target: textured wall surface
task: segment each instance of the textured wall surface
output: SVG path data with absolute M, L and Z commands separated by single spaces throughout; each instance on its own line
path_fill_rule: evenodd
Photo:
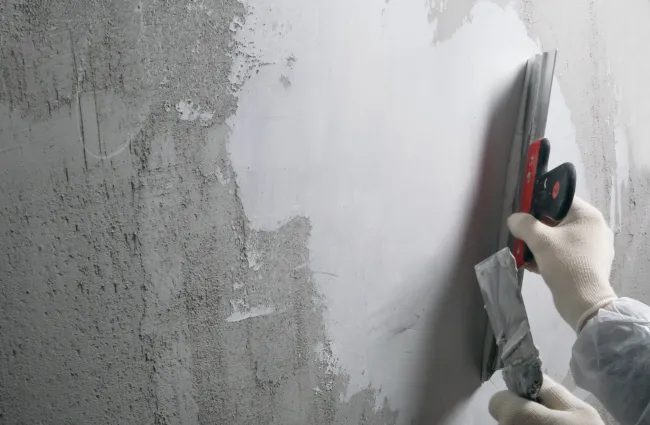
M 407 424 L 426 405 L 435 421 L 451 415 L 455 424 L 487 423 L 486 399 L 502 384 L 496 379 L 465 400 L 478 386 L 475 366 L 484 321 L 468 264 L 454 262 L 460 251 L 470 263 L 492 249 L 482 225 L 497 213 L 488 196 L 498 184 L 499 157 L 483 145 L 507 132 L 507 119 L 494 119 L 495 111 L 508 110 L 519 63 L 541 49 L 560 48 L 548 126 L 556 161 L 572 160 L 579 167 L 580 193 L 599 207 L 615 230 L 617 253 L 612 280 L 618 292 L 649 302 L 648 208 L 650 203 L 650 94 L 645 79 L 650 72 L 645 43 L 650 37 L 650 2 L 631 0 L 623 6 L 603 0 L 486 1 L 482 0 L 245 0 L 2 0 L 0 8 L 0 423 L 307 424 Z M 550 296 L 538 279 L 530 278 L 525 288 L 534 332 L 550 373 L 571 386 L 566 364 L 573 335 L 552 310 Z M 477 177 L 491 190 L 475 194 Z M 563 351 L 552 344 L 560 334 Z

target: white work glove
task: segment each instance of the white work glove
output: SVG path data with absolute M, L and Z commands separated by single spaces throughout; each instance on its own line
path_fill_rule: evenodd
M 605 425 L 595 409 L 575 396 L 563 386 L 545 376 L 540 394 L 540 403 L 521 398 L 509 391 L 501 391 L 492 396 L 489 403 L 489 411 L 493 418 L 498 421 L 499 425 Z
M 585 322 L 601 308 L 618 299 L 609 282 L 609 277 L 614 256 L 613 235 L 600 212 L 594 207 L 575 196 L 571 209 L 565 219 L 556 227 L 547 226 L 528 214 L 516 213 L 509 217 L 508 225 L 513 235 L 526 243 L 535 257 L 535 264 L 528 269 L 539 272 L 550 289 L 556 307 L 561 317 L 579 333 Z

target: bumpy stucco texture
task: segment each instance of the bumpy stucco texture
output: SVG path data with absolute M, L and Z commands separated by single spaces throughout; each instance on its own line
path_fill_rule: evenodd
M 0 4 L 1 75 L 0 80 L 0 249 L 3 259 L 0 271 L 0 421 L 4 423 L 149 423 L 164 424 L 339 423 L 350 416 L 386 424 L 395 421 L 389 407 L 376 410 L 373 389 L 355 395 L 346 403 L 338 402 L 347 378 L 337 372 L 322 326 L 322 312 L 308 263 L 309 220 L 302 218 L 291 220 L 275 232 L 260 232 L 249 229 L 225 146 L 228 130 L 224 121 L 235 112 L 236 103 L 229 75 L 238 46 L 233 40 L 232 22 L 243 19 L 245 8 L 235 0 L 193 1 L 10 1 Z M 246 313 L 269 303 L 283 307 L 269 317 L 240 320 L 232 312 Z
M 273 51 L 292 24 L 298 27 L 305 16 L 287 14 L 286 22 L 268 25 L 276 36 L 245 46 L 237 35 L 253 11 L 238 0 L 7 0 L 0 3 L 0 327 L 0 423 L 267 424 L 394 424 L 399 414 L 372 384 L 360 391 L 347 391 L 350 378 L 337 364 L 336 351 L 326 328 L 327 304 L 317 286 L 310 264 L 309 241 L 313 223 L 300 214 L 269 231 L 252 228 L 243 206 L 227 147 L 230 130 L 228 119 L 237 112 L 237 94 L 251 74 L 266 66 L 264 49 Z M 647 21 L 631 18 L 650 15 L 650 5 L 634 0 L 628 7 L 610 11 L 604 1 L 580 0 L 569 6 L 559 1 L 517 1 L 512 3 L 532 37 L 544 48 L 559 47 L 558 80 L 572 116 L 593 202 L 606 213 L 618 235 L 614 282 L 617 289 L 650 302 L 645 281 L 649 270 L 647 212 L 650 196 L 650 149 L 643 138 L 650 128 L 641 112 L 649 110 L 645 71 L 650 63 L 631 50 L 626 31 L 645 34 Z M 431 0 L 423 2 L 422 17 L 433 23 L 432 46 L 448 41 L 459 27 L 470 22 L 474 0 Z M 285 45 L 287 74 L 297 59 Z M 285 91 L 292 90 L 292 79 L 282 74 L 279 81 Z M 286 0 L 279 7 L 291 8 Z

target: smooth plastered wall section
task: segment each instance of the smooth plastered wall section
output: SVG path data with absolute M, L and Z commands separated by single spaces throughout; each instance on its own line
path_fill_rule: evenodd
M 326 310 L 325 321 L 337 367 L 349 374 L 350 382 L 345 398 L 368 386 L 380 389 L 378 394 L 400 412 L 399 423 L 408 423 L 427 402 L 420 399 L 423 392 L 432 393 L 427 414 L 439 420 L 453 403 L 462 400 L 478 387 L 477 370 L 484 316 L 470 267 L 496 248 L 495 235 L 481 228 L 497 227 L 504 173 L 521 87 L 518 76 L 527 58 L 540 50 L 513 9 L 480 2 L 471 9 L 471 21 L 460 26 L 447 40 L 432 43 L 434 28 L 421 4 L 363 2 L 314 4 L 286 1 L 267 9 L 251 1 L 252 16 L 239 34 L 252 53 L 260 45 L 259 61 L 270 62 L 245 83 L 239 93 L 239 108 L 233 119 L 229 147 L 245 211 L 254 227 L 273 229 L 290 218 L 303 215 L 312 225 L 309 243 L 311 268 Z M 569 114 L 560 90 L 555 88 L 548 135 L 558 135 L 553 157 L 580 162 Z M 572 335 L 552 312 L 552 300 L 540 290 L 540 282 L 531 282 L 531 316 L 538 322 L 542 351 L 552 348 L 545 332 L 562 328 L 567 355 Z M 567 370 L 567 356 L 553 357 L 546 365 L 552 374 L 563 377 Z M 275 26 L 286 29 L 272 49 L 264 29 Z M 503 98 L 510 96 L 512 108 L 499 110 Z M 291 16 L 302 16 L 301 25 L 293 29 Z M 476 405 L 480 416 L 485 416 L 483 398 Z M 471 272 L 457 273 L 458 266 Z M 444 351 L 434 345 L 449 345 Z

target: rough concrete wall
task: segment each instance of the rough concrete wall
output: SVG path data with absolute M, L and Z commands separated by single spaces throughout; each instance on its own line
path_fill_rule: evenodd
M 298 216 L 269 232 L 252 228 L 243 206 L 235 173 L 226 148 L 230 130 L 227 119 L 237 112 L 237 93 L 252 73 L 266 64 L 236 37 L 245 22 L 266 10 L 251 10 L 235 0 L 48 1 L 5 0 L 0 5 L 0 254 L 0 423 L 158 423 L 291 424 L 396 423 L 397 413 L 374 386 L 348 393 L 349 376 L 339 368 L 324 320 L 326 305 L 310 267 L 310 220 Z M 618 290 L 650 302 L 645 279 L 650 269 L 647 210 L 650 193 L 650 144 L 646 144 L 648 100 L 646 78 L 650 61 L 637 57 L 645 46 L 650 4 L 636 0 L 621 8 L 604 1 L 580 0 L 568 7 L 564 1 L 519 1 L 512 3 L 532 37 L 544 48 L 559 47 L 558 80 L 571 114 L 592 200 L 606 214 L 617 231 L 617 258 L 613 281 Z M 476 0 L 428 1 L 421 15 L 432 23 L 432 45 L 443 45 L 463 25 L 469 25 Z M 287 52 L 287 67 L 299 59 Z M 302 18 L 288 13 L 296 27 Z M 256 48 L 275 48 L 272 42 Z
M 388 408 L 375 410 L 373 389 L 357 394 L 347 403 L 339 403 L 338 393 L 345 390 L 345 377 L 336 373 L 322 326 L 321 309 L 311 276 L 306 245 L 311 225 L 304 219 L 291 220 L 275 232 L 252 231 L 244 214 L 225 145 L 227 132 L 225 121 L 236 109 L 230 75 L 236 45 L 231 24 L 245 13 L 242 5 L 233 0 L 192 2 L 176 1 L 83 1 L 8 1 L 0 4 L 0 37 L 2 49 L 0 88 L 1 191 L 1 324 L 0 413 L 3 423 L 279 423 L 340 423 L 345 416 L 390 423 L 395 417 Z M 264 321 L 231 317 L 232 310 L 251 315 L 255 305 L 271 300 L 287 307 Z

